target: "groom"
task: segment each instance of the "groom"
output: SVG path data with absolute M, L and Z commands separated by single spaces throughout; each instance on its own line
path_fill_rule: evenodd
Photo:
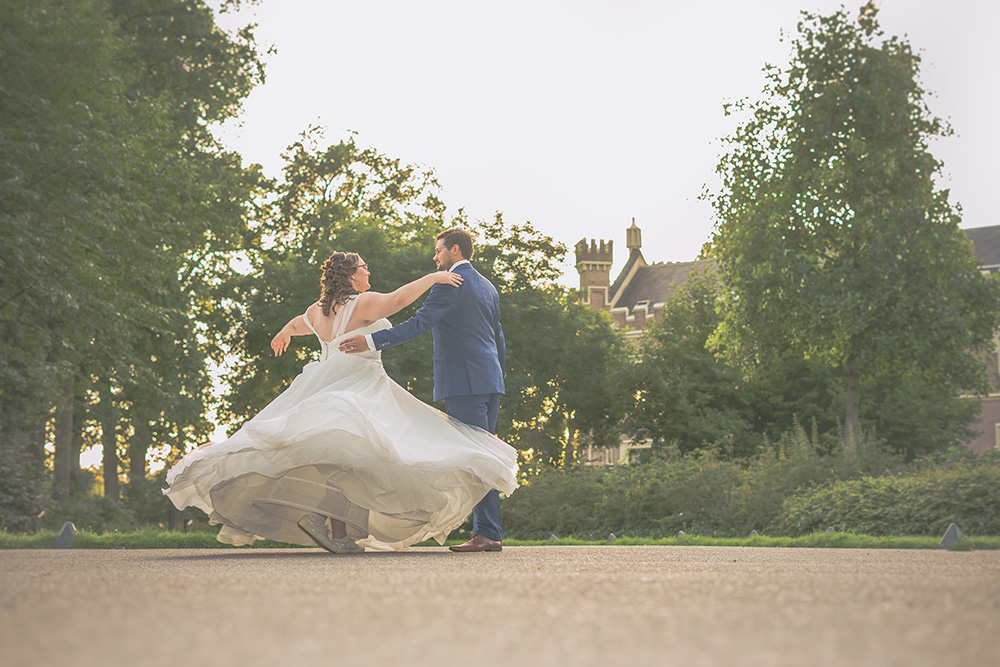
M 434 259 L 439 270 L 456 272 L 464 279 L 459 287 L 435 284 L 414 317 L 389 329 L 351 337 L 341 342 L 338 349 L 350 353 L 379 350 L 402 344 L 429 330 L 433 334 L 434 400 L 445 399 L 446 413 L 466 423 L 495 433 L 499 402 L 504 390 L 505 343 L 500 321 L 498 294 L 494 286 L 472 267 L 469 261 L 473 254 L 473 238 L 464 230 L 453 228 L 437 234 Z M 498 490 L 488 492 L 473 511 L 473 536 L 466 543 L 448 548 L 457 552 L 502 551 L 502 536 Z

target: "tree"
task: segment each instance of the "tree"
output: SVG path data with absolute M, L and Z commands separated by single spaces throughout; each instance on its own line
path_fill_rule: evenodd
M 89 356 L 122 360 L 123 346 L 91 345 L 96 332 L 121 333 L 122 326 L 136 314 L 131 308 L 139 301 L 126 293 L 110 299 L 134 277 L 125 278 L 134 257 L 143 265 L 155 248 L 146 225 L 147 211 L 134 195 L 132 174 L 155 140 L 149 129 L 160 121 L 156 105 L 122 103 L 126 72 L 123 46 L 110 29 L 100 3 L 15 2 L 3 4 L 3 89 L 0 93 L 0 172 L 3 191 L 0 197 L 0 260 L 4 267 L 0 281 L 0 328 L 3 340 L 0 367 L 4 446 L 20 442 L 35 452 L 43 452 L 44 427 L 55 404 L 60 424 L 73 423 L 65 413 L 76 403 L 67 399 L 64 388 L 76 384 L 78 366 Z M 55 460 L 61 466 L 73 459 L 60 451 Z M 63 446 L 70 440 L 62 427 L 56 443 Z M 136 237 L 127 239 L 127 231 L 137 222 Z M 57 478 L 63 484 L 68 477 L 61 468 Z
M 44 478 L 45 423 L 55 418 L 54 497 L 65 501 L 71 474 L 78 465 L 80 444 L 99 423 L 104 425 L 106 493 L 115 496 L 121 454 L 129 458 L 132 479 L 143 473 L 150 443 L 182 448 L 184 438 L 208 429 L 202 414 L 209 383 L 192 314 L 205 304 L 203 288 L 228 270 L 227 257 L 242 243 L 247 202 L 258 179 L 255 170 L 243 170 L 238 157 L 220 151 L 205 130 L 207 122 L 228 116 L 257 80 L 259 62 L 246 33 L 234 41 L 216 28 L 204 3 L 187 0 L 163 0 L 154 7 L 139 3 L 90 0 L 74 3 L 13 1 L 0 6 L 0 80 L 0 265 L 0 444 L 26 448 L 39 479 Z M 122 13 L 144 7 L 150 12 L 147 24 L 185 25 L 180 31 L 126 29 Z M 227 81 L 226 91 L 212 91 L 218 81 Z M 188 84 L 191 77 L 201 80 L 201 88 Z M 156 50 L 157 63 L 144 58 Z
M 727 149 L 717 168 L 724 185 L 712 198 L 717 220 L 711 251 L 720 268 L 726 290 L 724 318 L 712 342 L 749 372 L 788 352 L 842 366 L 846 372 L 845 438 L 850 444 L 860 431 L 860 384 L 865 377 L 919 378 L 939 391 L 984 390 L 986 375 L 977 355 L 988 349 L 1000 318 L 1000 285 L 995 278 L 981 275 L 946 190 L 936 189 L 933 180 L 941 165 L 928 151 L 928 139 L 949 132 L 941 120 L 930 117 L 918 79 L 919 57 L 899 38 L 882 39 L 874 3 L 868 2 L 855 22 L 842 11 L 826 17 L 804 14 L 788 68 L 766 67 L 767 81 L 762 100 L 740 102 L 727 111 L 747 115 L 737 131 L 725 140 Z

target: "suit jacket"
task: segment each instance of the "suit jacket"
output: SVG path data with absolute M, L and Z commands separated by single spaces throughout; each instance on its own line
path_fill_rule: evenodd
M 437 284 L 432 287 L 427 298 L 413 317 L 389 329 L 375 332 L 371 335 L 376 349 L 380 350 L 402 344 L 429 330 L 433 336 L 434 400 L 461 395 L 504 393 L 505 343 L 501 326 L 498 293 L 494 286 L 467 262 L 452 269 L 464 278 L 461 286 Z

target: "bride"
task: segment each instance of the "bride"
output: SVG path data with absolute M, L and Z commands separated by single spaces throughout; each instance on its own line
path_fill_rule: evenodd
M 317 544 L 334 553 L 356 553 L 365 549 L 398 550 L 431 538 L 443 545 L 447 535 L 461 524 L 483 496 L 494 488 L 509 494 L 516 488 L 516 451 L 487 431 L 462 423 L 415 398 L 386 375 L 378 351 L 349 355 L 338 351 L 338 343 L 349 335 L 368 334 L 391 326 L 386 318 L 407 306 L 437 282 L 458 288 L 460 275 L 440 270 L 385 294 L 370 291 L 368 267 L 356 253 L 335 252 L 323 265 L 321 299 L 286 324 L 270 343 L 276 356 L 287 350 L 291 336 L 314 335 L 320 340 L 321 358 L 306 365 L 289 387 L 227 440 L 188 452 L 168 474 L 165 493 L 179 510 L 192 505 L 206 512 L 212 524 L 221 524 L 218 540 L 240 546 L 261 538 L 311 546 Z

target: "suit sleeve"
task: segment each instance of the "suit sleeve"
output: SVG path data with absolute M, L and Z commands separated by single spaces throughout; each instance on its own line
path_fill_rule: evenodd
M 506 355 L 505 340 L 501 324 L 497 320 L 496 327 L 496 335 L 498 359 L 500 364 L 502 376 L 505 379 L 507 374 L 506 361 Z
M 407 342 L 426 332 L 438 323 L 449 313 L 456 303 L 459 289 L 451 285 L 435 284 L 431 289 L 428 296 L 413 317 L 389 329 L 373 332 L 372 338 L 376 351 L 399 345 Z

